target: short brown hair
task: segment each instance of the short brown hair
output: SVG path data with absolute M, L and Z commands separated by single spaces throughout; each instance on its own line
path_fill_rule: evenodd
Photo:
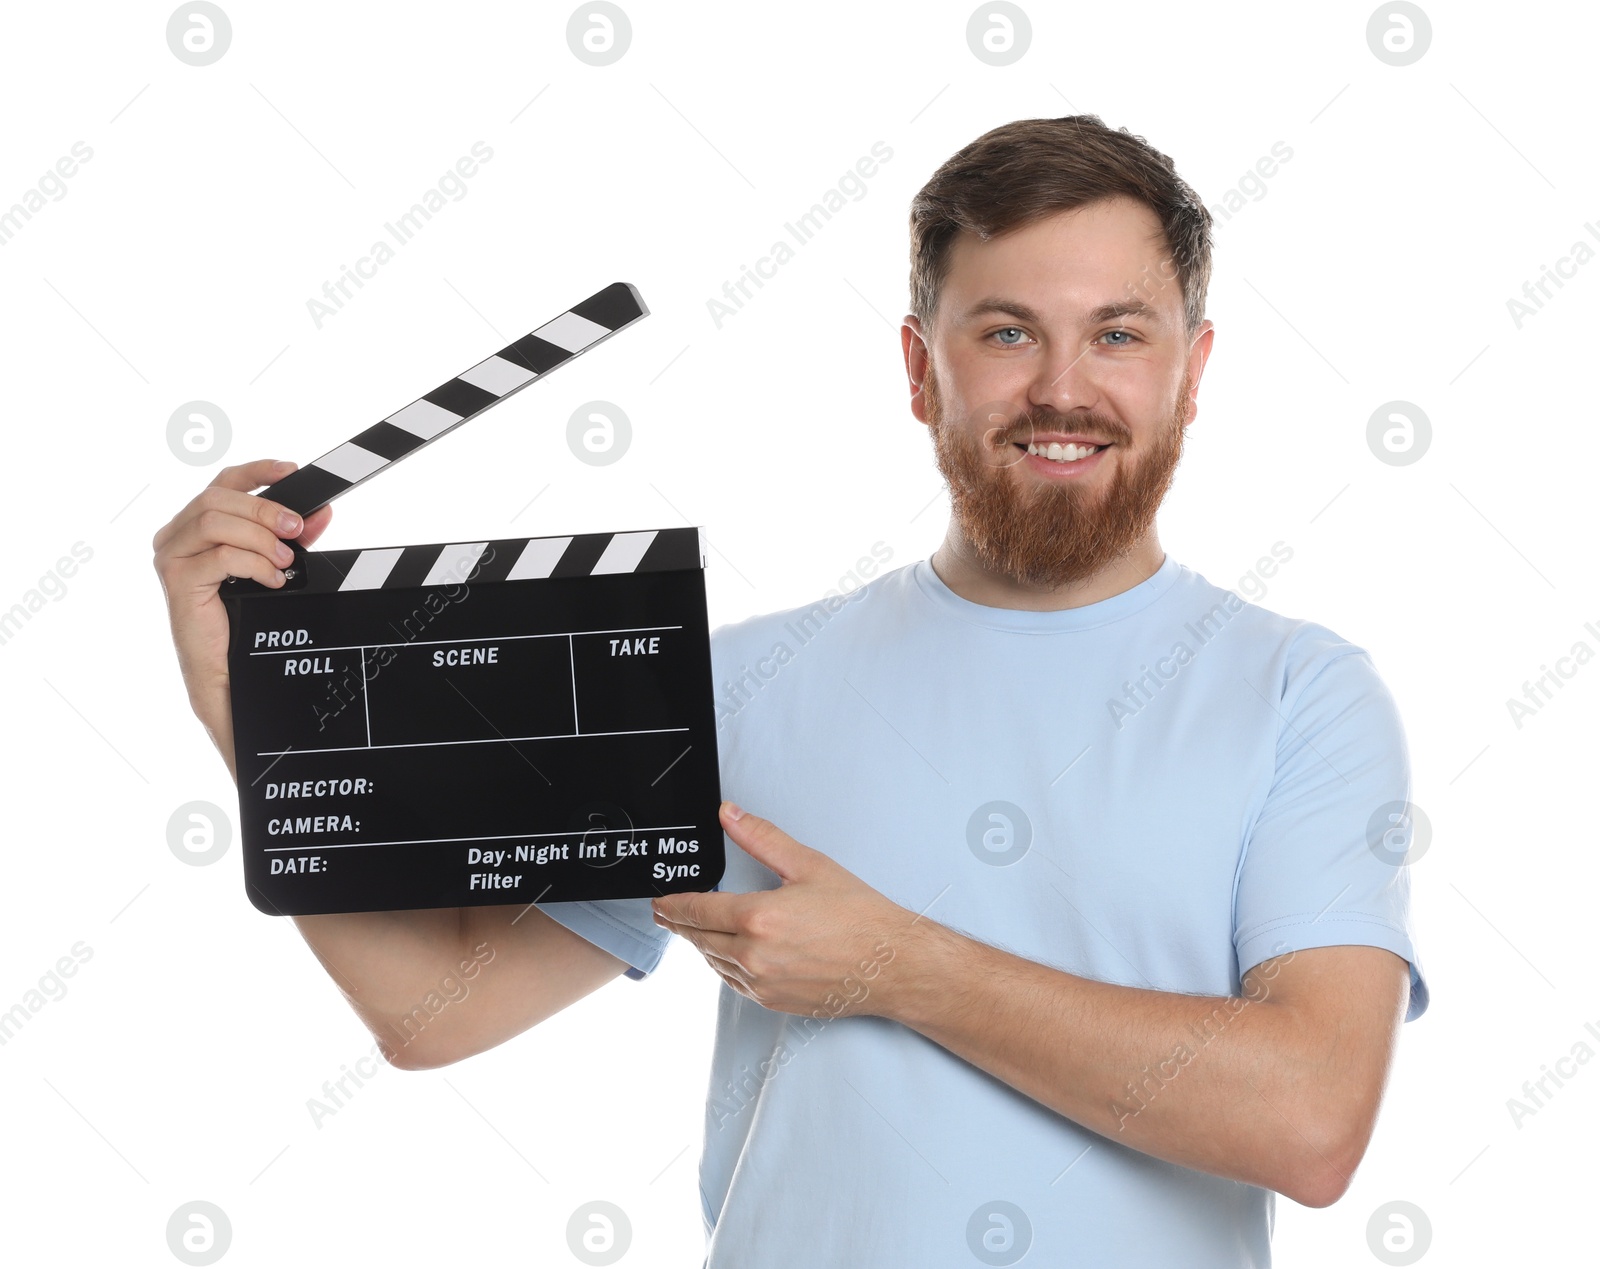
M 925 326 L 933 320 L 941 286 L 947 274 L 951 242 L 961 230 L 970 230 L 986 240 L 1054 213 L 1073 209 L 1100 199 L 1122 195 L 1144 202 L 1159 219 L 1183 294 L 1186 331 L 1192 338 L 1203 320 L 1211 266 L 1211 215 L 1193 189 L 1176 173 L 1173 161 L 1124 128 L 1111 130 L 1094 114 L 1019 120 L 992 129 L 950 156 L 913 198 L 910 213 L 910 309 Z

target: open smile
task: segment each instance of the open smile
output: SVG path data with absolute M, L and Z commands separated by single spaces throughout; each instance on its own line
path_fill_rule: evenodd
M 1025 460 L 1028 467 L 1057 476 L 1071 475 L 1087 471 L 1098 465 L 1098 459 L 1102 452 L 1111 447 L 1051 442 L 1043 446 L 1015 441 L 1014 446 L 1026 456 Z

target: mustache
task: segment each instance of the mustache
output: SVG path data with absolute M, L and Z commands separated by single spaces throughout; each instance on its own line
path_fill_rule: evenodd
M 1028 444 L 1039 433 L 1057 432 L 1086 435 L 1097 439 L 1102 443 L 1129 445 L 1132 440 L 1131 431 L 1118 421 L 1099 415 L 1082 415 L 1066 416 L 1048 407 L 1036 407 L 1018 418 L 998 406 L 974 411 L 974 422 L 985 422 L 984 440 L 998 448 L 1017 443 Z

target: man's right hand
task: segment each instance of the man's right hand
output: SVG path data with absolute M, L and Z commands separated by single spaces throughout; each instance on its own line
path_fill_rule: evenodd
M 625 963 L 529 904 L 295 916 L 298 929 L 394 1066 L 421 1070 L 450 1063 L 500 1044 L 620 975 Z M 207 727 L 236 782 L 227 655 L 230 625 L 218 587 L 227 576 L 248 577 L 274 589 L 283 585 L 281 568 L 292 555 L 280 540 L 296 540 L 308 548 L 328 527 L 331 505 L 289 523 L 278 520 L 289 508 L 250 492 L 286 477 L 296 464 L 263 460 L 223 469 L 209 485 L 153 537 L 154 566 L 164 587 L 175 646 L 193 711 Z M 476 955 L 485 961 L 469 993 L 436 1019 L 427 1005 L 460 981 L 461 965 Z
M 163 585 L 176 652 L 193 710 L 209 730 L 229 768 L 234 773 L 227 657 L 229 632 L 227 612 L 218 590 L 226 577 L 248 577 L 274 589 L 283 585 L 282 568 L 293 556 L 283 540 L 296 540 L 308 548 L 328 526 L 333 508 L 326 505 L 304 520 L 285 506 L 250 492 L 278 481 L 295 469 L 297 464 L 262 460 L 221 469 L 216 478 L 155 534 L 153 565 Z

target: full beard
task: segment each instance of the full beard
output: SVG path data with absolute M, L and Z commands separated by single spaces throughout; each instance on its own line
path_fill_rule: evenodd
M 1064 416 L 1045 406 L 1013 420 L 991 416 L 992 426 L 984 436 L 973 437 L 973 427 L 944 418 L 931 364 L 924 387 L 937 464 L 950 490 L 953 517 L 982 566 L 1030 587 L 1053 589 L 1091 577 L 1130 552 L 1148 534 L 1181 457 L 1187 399 L 1192 382 L 1187 372 L 1167 422 L 1152 437 L 1147 452 L 1135 462 L 1127 452 L 1132 437 L 1124 425 L 1098 415 Z M 1100 462 L 1115 462 L 1117 468 L 1103 493 L 1083 479 L 1027 479 L 1028 489 L 1004 470 L 1027 457 L 1013 442 L 1027 443 L 1032 432 L 1080 432 L 1112 440 L 1113 448 Z M 1106 482 L 1098 473 L 1088 479 L 1098 485 Z

